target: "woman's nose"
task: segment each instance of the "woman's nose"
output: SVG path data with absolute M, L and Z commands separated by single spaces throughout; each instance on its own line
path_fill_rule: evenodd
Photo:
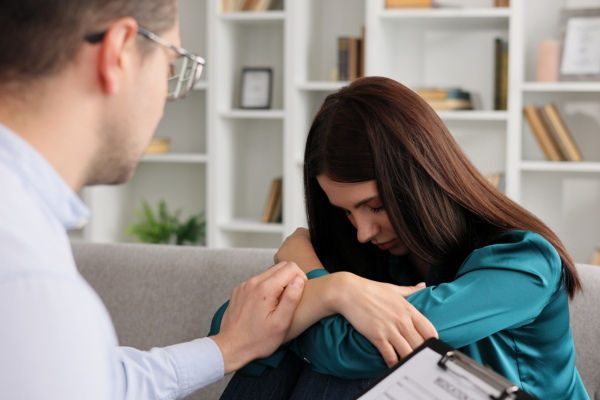
M 367 243 L 375 237 L 379 232 L 378 225 L 366 218 L 356 218 L 356 222 L 357 236 L 358 241 L 362 243 Z

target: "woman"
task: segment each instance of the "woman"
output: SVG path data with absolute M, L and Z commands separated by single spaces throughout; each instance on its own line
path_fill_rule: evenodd
M 424 317 L 435 326 L 440 339 L 492 368 L 538 398 L 588 399 L 575 365 L 575 354 L 569 325 L 568 300 L 581 288 L 573 261 L 556 235 L 541 221 L 492 187 L 468 160 L 435 112 L 413 92 L 391 79 L 372 77 L 357 80 L 326 99 L 311 127 L 306 144 L 304 176 L 309 233 L 300 230 L 288 238 L 275 257 L 279 260 L 294 261 L 314 279 L 308 282 L 288 336 L 295 339 L 286 345 L 296 354 L 312 363 L 309 370 L 283 349 L 269 358 L 250 364 L 245 372 L 261 377 L 250 378 L 237 374 L 223 396 L 230 399 L 250 386 L 261 392 L 256 398 L 271 396 L 275 386 L 283 398 L 317 398 L 304 393 L 307 387 L 330 391 L 324 398 L 342 398 L 352 396 L 344 388 L 356 391 L 393 362 L 434 334 Z M 213 322 L 213 331 L 218 330 L 219 316 Z

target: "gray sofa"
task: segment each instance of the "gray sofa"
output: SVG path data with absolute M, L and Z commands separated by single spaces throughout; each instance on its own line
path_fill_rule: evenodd
M 100 295 L 112 317 L 121 345 L 147 350 L 157 346 L 165 346 L 206 336 L 213 314 L 228 298 L 232 289 L 240 283 L 263 271 L 271 265 L 274 250 L 260 249 L 215 249 L 135 244 L 99 244 L 73 243 L 73 251 L 76 263 L 82 274 Z M 576 348 L 578 368 L 591 399 L 600 400 L 600 314 L 597 307 L 600 303 L 600 266 L 577 265 L 586 291 L 570 303 L 571 322 Z M 230 377 L 226 377 L 223 381 L 195 393 L 188 399 L 218 399 Z

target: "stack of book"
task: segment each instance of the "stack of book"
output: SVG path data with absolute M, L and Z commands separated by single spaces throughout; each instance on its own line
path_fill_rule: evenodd
M 552 161 L 572 161 L 577 162 L 582 160 L 583 158 L 571 134 L 554 105 L 551 103 L 537 109 L 534 104 L 529 104 L 524 110 L 524 114 L 547 160 Z
M 162 137 L 153 137 L 151 141 L 145 152 L 147 154 L 156 154 L 165 153 L 169 152 L 170 146 L 170 139 Z
M 338 81 L 351 81 L 359 77 L 364 76 L 364 28 L 362 29 L 362 38 L 350 37 L 344 37 L 338 38 Z
M 505 174 L 503 173 L 495 173 L 493 174 L 489 174 L 485 176 L 488 181 L 490 184 L 501 192 L 505 192 Z
M 473 109 L 470 93 L 458 88 L 418 88 L 414 91 L 421 97 L 436 111 L 461 110 L 468 110 Z
M 498 38 L 495 41 L 495 55 L 494 78 L 494 110 L 507 110 L 508 86 L 508 43 Z
M 600 248 L 595 248 L 588 264 L 593 265 L 600 266 Z
M 277 8 L 280 0 L 222 0 L 223 12 L 251 11 L 259 12 Z
M 261 220 L 263 223 L 276 222 L 282 222 L 282 179 L 278 178 L 273 181 L 271 187 L 267 202 Z
M 433 7 L 433 0 L 386 0 L 386 8 L 429 8 Z

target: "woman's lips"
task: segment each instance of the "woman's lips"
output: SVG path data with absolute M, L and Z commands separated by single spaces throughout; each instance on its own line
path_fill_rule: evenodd
M 394 239 L 390 241 L 385 243 L 380 244 L 376 245 L 382 250 L 388 250 L 396 245 L 398 239 Z

